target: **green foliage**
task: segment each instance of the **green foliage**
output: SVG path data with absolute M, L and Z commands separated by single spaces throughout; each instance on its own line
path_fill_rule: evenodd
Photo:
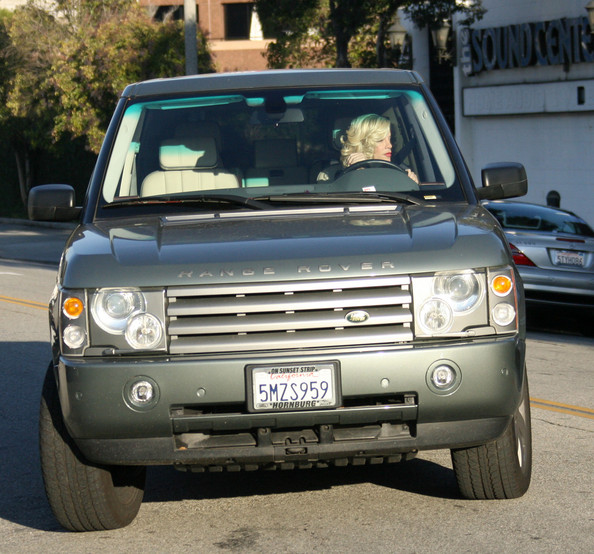
M 13 71 L 9 50 L 10 44 L 10 38 L 8 30 L 10 23 L 11 12 L 0 9 L 0 123 L 7 114 L 6 103 L 9 88 L 9 84 L 12 77 Z
M 119 95 L 127 84 L 145 79 L 183 75 L 185 71 L 185 48 L 183 23 L 172 21 L 164 23 L 154 22 L 136 0 L 30 0 L 10 14 L 0 10 L 0 139 L 12 147 L 22 199 L 26 199 L 29 188 L 41 180 L 47 182 L 47 168 L 52 165 L 48 158 L 85 158 L 82 148 L 95 155 L 99 149 Z M 199 69 L 202 73 L 214 70 L 204 36 L 197 32 Z M 44 174 L 39 174 L 43 162 Z
M 459 0 L 432 0 L 429 2 L 412 1 L 408 0 L 406 10 L 414 23 L 420 28 L 427 26 L 431 29 L 439 26 L 444 19 L 448 19 L 454 14 L 461 14 L 466 17 L 458 22 L 467 26 L 481 19 L 486 12 L 482 5 L 482 0 L 471 0 L 464 2 L 459 2 Z
M 85 137 L 90 150 L 98 152 L 118 96 L 128 83 L 155 77 L 183 75 L 185 70 L 183 26 L 181 22 L 153 23 L 135 0 L 80 0 L 76 1 L 56 0 L 50 10 L 45 2 L 31 1 L 23 8 L 15 13 L 11 31 L 13 44 L 20 57 L 20 66 L 13 84 L 8 103 L 14 117 L 36 120 L 35 133 L 28 133 L 27 140 L 34 146 L 53 144 L 62 136 Z M 203 37 L 200 46 L 202 70 L 212 70 Z M 40 37 L 40 41 L 30 41 L 31 36 Z
M 466 14 L 466 24 L 481 18 L 484 12 L 480 0 L 470 0 L 464 3 L 457 0 L 303 0 L 296 2 L 292 0 L 255 0 L 255 4 L 266 35 L 276 39 L 269 45 L 267 53 L 268 64 L 270 68 L 330 66 L 343 67 L 394 67 L 398 65 L 396 53 L 388 49 L 387 31 L 401 7 L 406 11 L 419 28 L 436 25 L 454 13 Z
M 276 39 L 269 44 L 267 54 L 269 68 L 283 68 L 306 67 L 314 65 L 328 66 L 328 56 L 323 47 L 324 42 L 320 33 L 325 15 L 324 11 L 320 5 L 320 0 L 302 0 L 298 2 L 291 0 L 255 0 L 255 6 L 263 28 L 264 35 Z

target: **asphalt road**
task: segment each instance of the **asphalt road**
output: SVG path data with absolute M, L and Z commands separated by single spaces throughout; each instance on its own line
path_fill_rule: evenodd
M 0 222 L 0 346 L 3 363 L 3 382 L 0 393 L 0 552 L 78 553 L 117 552 L 246 552 L 250 553 L 361 552 L 515 552 L 556 552 L 589 553 L 594 550 L 594 472 L 594 387 L 592 383 L 594 340 L 581 337 L 562 327 L 549 332 L 530 331 L 528 343 L 528 367 L 532 404 L 534 455 L 533 478 L 529 492 L 521 499 L 505 501 L 469 501 L 459 498 L 448 451 L 422 452 L 417 459 L 405 464 L 319 470 L 198 475 L 179 473 L 168 467 L 149 468 L 145 500 L 136 521 L 123 530 L 82 534 L 64 532 L 55 521 L 45 499 L 37 454 L 37 414 L 42 380 L 49 358 L 46 304 L 55 280 L 57 257 L 69 230 Z
M 65 242 L 75 225 L 68 223 L 39 223 L 26 220 L 0 218 L 0 259 L 26 261 L 57 266 Z

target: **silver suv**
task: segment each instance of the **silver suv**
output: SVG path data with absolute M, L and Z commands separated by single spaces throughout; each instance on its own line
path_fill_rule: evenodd
M 71 530 L 111 529 L 127 525 L 136 516 L 142 499 L 147 464 L 170 464 L 181 470 L 197 471 L 303 467 L 403 461 L 426 449 L 450 449 L 461 496 L 468 498 L 515 498 L 527 491 L 531 473 L 531 432 L 525 360 L 525 318 L 522 286 L 500 226 L 478 201 L 524 195 L 527 175 L 519 163 L 492 164 L 483 170 L 482 187 L 476 189 L 459 151 L 430 92 L 416 73 L 396 70 L 293 70 L 238 74 L 219 74 L 150 81 L 127 86 L 117 106 L 82 207 L 77 207 L 72 186 L 46 184 L 30 191 L 29 212 L 31 219 L 80 221 L 65 247 L 50 307 L 52 357 L 43 388 L 40 422 L 41 463 L 48 500 L 60 524 Z M 352 122 L 366 113 L 387 120 L 389 149 L 351 164 L 345 157 L 346 143 L 356 141 Z

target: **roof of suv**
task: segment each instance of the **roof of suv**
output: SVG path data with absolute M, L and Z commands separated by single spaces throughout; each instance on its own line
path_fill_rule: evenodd
M 123 97 L 133 97 L 196 92 L 206 92 L 239 90 L 248 88 L 288 88 L 304 86 L 371 85 L 417 84 L 424 82 L 422 78 L 414 71 L 392 69 L 322 69 L 292 70 L 271 70 L 255 72 L 217 73 L 151 80 L 128 85 L 123 93 Z

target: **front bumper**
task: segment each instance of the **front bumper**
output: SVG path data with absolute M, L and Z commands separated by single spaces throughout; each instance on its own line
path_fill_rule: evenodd
M 200 357 L 133 359 L 129 358 L 59 359 L 58 380 L 63 415 L 68 430 L 87 459 L 102 464 L 176 464 L 201 468 L 220 466 L 247 468 L 271 464 L 353 463 L 357 460 L 397 457 L 401 454 L 418 450 L 472 446 L 493 440 L 502 434 L 519 402 L 524 373 L 525 343 L 519 336 L 434 342 L 398 348 L 356 349 L 327 352 L 286 353 L 253 357 Z M 262 413 L 248 413 L 246 399 L 247 389 L 246 366 L 252 364 L 284 364 L 321 362 L 339 360 L 342 406 L 334 409 Z M 428 380 L 429 369 L 442 362 L 448 362 L 459 370 L 460 380 L 457 389 L 447 395 L 434 392 Z M 137 409 L 125 399 L 130 382 L 140 377 L 157 384 L 158 397 L 150 409 Z

